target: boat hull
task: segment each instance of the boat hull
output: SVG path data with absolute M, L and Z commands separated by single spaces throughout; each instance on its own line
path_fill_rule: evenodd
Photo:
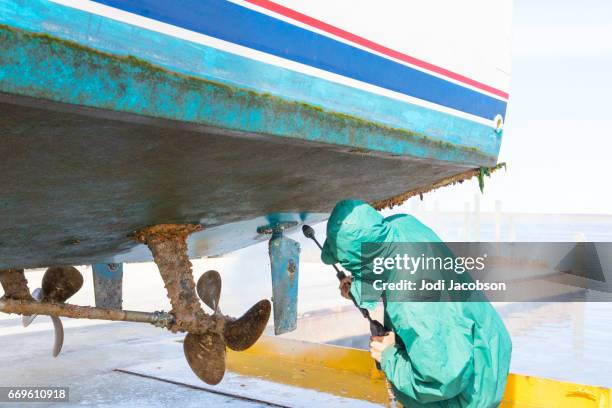
M 137 229 L 161 223 L 201 223 L 205 230 L 193 236 L 189 256 L 218 255 L 268 238 L 256 229 L 274 222 L 314 222 L 324 220 L 336 201 L 350 196 L 374 203 L 433 185 L 468 170 L 496 165 L 507 99 L 503 82 L 494 86 L 407 56 L 334 27 L 298 12 L 288 17 L 286 6 L 267 11 L 255 9 L 271 4 L 248 5 L 214 0 L 197 2 L 185 1 L 182 9 L 157 1 L 0 1 L 0 149 L 3 159 L 0 182 L 4 190 L 1 199 L 0 268 L 151 260 L 148 252 L 129 236 Z M 482 70 L 498 71 L 495 63 Z

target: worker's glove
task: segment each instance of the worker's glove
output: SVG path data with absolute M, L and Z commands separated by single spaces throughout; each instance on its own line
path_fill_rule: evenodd
M 388 347 L 395 345 L 395 336 L 394 332 L 390 332 L 383 336 L 372 336 L 370 344 L 370 352 L 373 359 L 380 363 L 382 352 Z
M 352 281 L 352 277 L 351 276 L 347 276 L 340 281 L 339 289 L 340 289 L 341 296 L 347 299 L 350 299 L 350 289 Z

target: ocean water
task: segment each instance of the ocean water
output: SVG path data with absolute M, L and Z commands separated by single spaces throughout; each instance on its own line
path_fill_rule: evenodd
M 612 303 L 562 303 L 518 304 L 514 310 L 501 308 L 500 313 L 512 337 L 513 351 L 511 366 L 511 372 L 599 386 L 612 387 Z
M 612 216 L 600 215 L 549 214 L 483 213 L 466 212 L 460 213 L 438 213 L 430 211 L 420 211 L 413 214 L 437 233 L 445 241 L 517 242 L 572 242 L 577 241 L 612 242 Z

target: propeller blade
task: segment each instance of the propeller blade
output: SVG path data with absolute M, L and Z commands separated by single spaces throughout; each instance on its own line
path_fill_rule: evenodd
M 64 332 L 63 325 L 59 317 L 55 316 L 50 316 L 53 323 L 54 329 L 54 335 L 55 337 L 53 351 L 53 357 L 57 357 L 60 353 L 63 345 L 64 339 Z
M 252 346 L 259 338 L 262 334 L 266 326 L 270 316 L 271 310 L 271 304 L 269 300 L 265 299 L 258 302 L 253 306 L 242 316 L 236 320 L 228 321 L 225 326 L 224 335 L 227 346 L 234 351 L 242 351 Z
M 209 270 L 202 275 L 199 279 L 196 286 L 197 294 L 204 303 L 215 312 L 217 312 L 219 307 L 219 302 L 222 284 L 220 273 L 214 270 Z
M 225 357 L 226 351 L 223 339 L 220 335 L 214 333 L 200 334 L 188 333 L 184 341 L 184 352 L 188 363 L 193 372 L 204 382 L 211 385 L 217 385 L 222 379 L 225 372 Z
M 83 284 L 83 278 L 80 272 L 75 268 L 71 266 L 65 267 L 54 267 L 48 268 L 43 277 L 42 284 L 42 296 L 41 301 L 46 302 L 63 303 L 80 289 Z
M 27 327 L 34 321 L 37 316 L 36 314 L 32 315 L 23 315 L 22 318 L 22 323 L 23 327 Z M 32 292 L 32 296 L 35 301 L 39 302 L 41 298 L 42 294 L 41 288 L 37 288 Z

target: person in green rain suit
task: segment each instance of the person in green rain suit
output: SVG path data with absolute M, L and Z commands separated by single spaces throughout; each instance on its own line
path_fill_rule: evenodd
M 472 302 L 441 302 L 389 301 L 383 296 L 385 307 L 385 327 L 390 330 L 389 334 L 370 343 L 372 356 L 380 362 L 383 371 L 393 386 L 397 399 L 406 407 L 496 407 L 501 402 L 509 369 L 511 350 L 511 340 L 502 320 L 489 302 L 482 294 L 482 301 Z M 412 216 L 401 214 L 385 218 L 369 205 L 359 200 L 346 200 L 338 203 L 329 218 L 327 226 L 327 236 L 321 257 L 325 264 L 339 263 L 352 274 L 352 282 L 344 282 L 345 289 L 350 292 L 360 306 L 372 308 L 376 303 L 362 300 L 361 286 L 366 282 L 362 273 L 361 244 L 367 242 L 395 243 L 400 242 L 441 242 L 440 238 L 431 230 Z

